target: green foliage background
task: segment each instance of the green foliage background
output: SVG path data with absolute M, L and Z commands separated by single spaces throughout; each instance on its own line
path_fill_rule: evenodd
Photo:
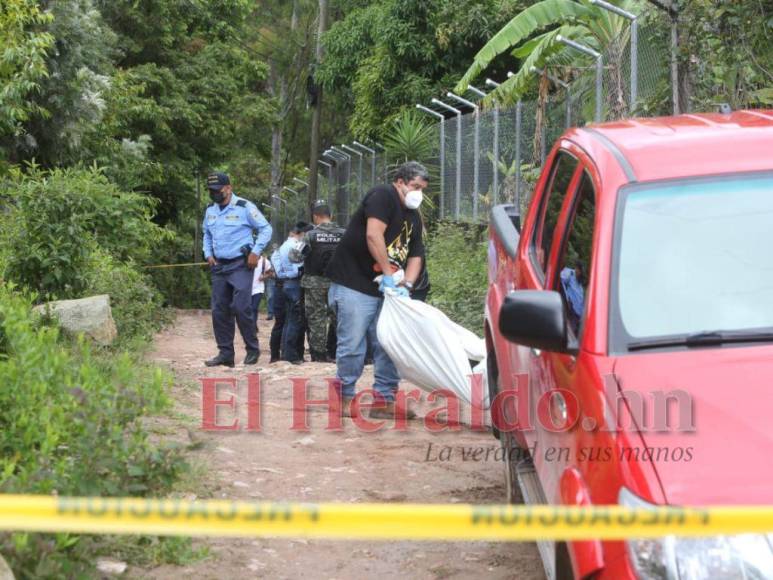
M 487 230 L 476 224 L 465 224 L 440 222 L 430 231 L 426 242 L 427 252 L 427 265 L 431 286 L 428 302 L 443 311 L 454 321 L 483 336 L 483 306 L 487 289 Z
M 146 366 L 135 356 L 125 353 L 108 354 L 90 346 L 82 339 L 76 341 L 62 336 L 56 326 L 32 313 L 30 296 L 5 282 L 0 287 L 0 426 L 0 493 L 27 493 L 100 496 L 163 495 L 186 468 L 176 449 L 152 443 L 141 418 L 150 413 L 158 413 L 168 408 L 167 391 L 171 377 L 158 369 Z M 93 550 L 81 538 L 67 534 L 48 535 L 1 533 L 0 551 L 10 562 L 19 578 L 62 577 L 93 576 L 93 558 L 86 557 Z
M 195 186 L 209 169 L 229 170 L 238 192 L 261 205 L 308 165 L 310 110 L 307 105 L 317 82 L 324 88 L 322 148 L 356 138 L 386 142 L 396 158 L 434 156 L 433 137 L 413 111 L 415 104 L 443 94 L 461 80 L 479 50 L 516 15 L 537 3 L 533 0 L 330 0 L 332 25 L 323 38 L 324 62 L 313 63 L 316 0 L 11 0 L 0 9 L 0 449 L 0 491 L 141 494 L 164 493 L 185 467 L 175 453 L 152 446 L 139 418 L 164 409 L 168 378 L 137 363 L 135 347 L 169 318 L 164 306 L 207 307 L 210 283 L 204 269 L 147 270 L 147 265 L 189 262 L 202 258 L 194 241 L 206 201 Z M 676 3 L 681 11 L 679 57 L 684 105 L 703 111 L 727 101 L 737 108 L 773 105 L 773 14 L 768 3 L 757 0 L 689 0 Z M 432 285 L 431 302 L 480 335 L 486 286 L 486 235 L 481 226 L 437 223 L 428 210 L 428 267 Z M 0 552 L 9 557 L 20 577 L 75 577 L 89 574 L 96 547 L 80 536 L 0 535 Z M 29 314 L 32 303 L 108 292 L 121 339 L 112 349 L 95 350 Z M 654 24 L 640 40 L 667 52 L 669 21 L 645 1 L 626 1 Z M 639 109 L 644 115 L 669 112 L 670 87 L 644 70 L 639 79 L 660 83 Z M 506 70 L 517 70 L 527 53 L 505 51 L 489 63 L 485 75 L 504 81 Z M 163 558 L 188 552 L 185 543 L 156 544 L 144 538 L 135 544 Z M 510 195 L 515 166 L 502 168 L 503 189 Z M 572 23 L 553 17 L 535 36 Z M 535 167 L 523 166 L 530 181 L 536 177 Z

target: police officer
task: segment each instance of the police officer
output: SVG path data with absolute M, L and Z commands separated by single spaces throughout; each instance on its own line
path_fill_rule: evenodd
M 299 348 L 299 343 L 303 338 L 303 319 L 301 301 L 301 290 L 300 282 L 303 263 L 290 258 L 291 251 L 297 248 L 301 242 L 303 235 L 303 224 L 299 223 L 290 232 L 286 241 L 272 255 L 271 260 L 275 274 L 275 291 L 273 307 L 275 319 L 270 338 L 271 358 L 271 363 L 283 360 L 296 364 L 301 364 L 304 360 Z
M 208 176 L 207 184 L 212 202 L 206 209 L 203 226 L 203 253 L 211 268 L 212 280 L 212 312 L 213 328 L 219 352 L 217 356 L 205 362 L 206 366 L 221 366 L 233 367 L 235 354 L 233 342 L 235 333 L 234 316 L 246 347 L 247 353 L 244 365 L 256 364 L 260 354 L 255 322 L 251 311 L 251 292 L 254 269 L 261 253 L 272 237 L 272 227 L 254 204 L 234 194 L 228 176 L 223 173 L 213 173 Z M 253 232 L 257 232 L 257 238 L 253 241 Z
M 304 273 L 301 284 L 305 293 L 305 310 L 309 328 L 309 342 L 312 361 L 325 362 L 335 359 L 335 315 L 328 305 L 328 292 L 331 281 L 323 274 L 345 232 L 344 229 L 331 220 L 331 212 L 326 200 L 317 200 L 312 208 L 312 216 L 315 227 L 305 234 L 302 252 L 304 259 Z

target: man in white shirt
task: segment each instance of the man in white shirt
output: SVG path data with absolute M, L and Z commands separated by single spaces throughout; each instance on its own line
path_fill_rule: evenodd
M 266 280 L 273 275 L 272 266 L 271 261 L 263 256 L 260 256 L 259 260 L 254 272 L 252 287 L 252 308 L 253 318 L 257 327 L 259 316 L 259 310 L 262 299 L 265 293 Z

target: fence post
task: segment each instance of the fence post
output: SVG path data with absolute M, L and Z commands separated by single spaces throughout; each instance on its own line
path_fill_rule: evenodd
M 455 206 L 455 219 L 459 221 L 460 215 L 461 189 L 462 132 L 462 111 L 449 105 L 438 99 L 433 98 L 431 102 L 457 115 L 456 155 L 456 163 Z
M 630 33 L 631 31 L 631 76 L 630 99 L 629 110 L 633 113 L 638 94 L 638 26 L 637 15 L 623 9 L 603 0 L 589 0 L 591 4 L 596 5 L 606 10 L 629 20 L 631 24 Z
M 596 60 L 596 103 L 595 118 L 596 122 L 601 122 L 603 117 L 603 107 L 602 109 L 603 101 L 603 57 L 599 54 Z
M 494 126 L 493 149 L 493 159 L 492 163 L 493 167 L 493 183 L 492 187 L 493 191 L 493 204 L 497 206 L 498 200 L 499 176 L 499 134 L 500 114 L 499 105 L 495 105 L 493 114 L 494 116 Z
M 522 118 L 522 101 L 519 99 L 516 106 L 516 130 L 515 153 L 516 176 L 515 191 L 515 200 L 514 200 L 518 214 L 520 214 L 520 210 L 521 168 L 521 140 Z
M 368 142 L 372 144 L 377 150 L 383 151 L 384 159 L 384 166 L 383 179 L 385 183 L 387 180 L 387 157 L 386 148 L 381 144 L 371 139 L 368 139 Z M 376 178 L 374 175 L 374 181 Z
M 548 96 L 545 101 L 546 106 L 545 108 L 545 112 L 543 115 L 543 121 L 540 128 L 540 165 L 544 166 L 545 161 L 546 157 L 546 145 L 547 133 L 546 129 L 548 121 L 549 121 L 547 113 L 549 111 L 550 97 Z
M 603 59 L 602 54 L 595 50 L 582 44 L 566 38 L 561 35 L 557 35 L 556 40 L 578 51 L 591 56 L 596 59 L 596 86 L 595 97 L 596 101 L 595 106 L 595 122 L 601 122 L 603 114 Z
M 363 168 L 364 154 L 360 151 L 342 143 L 341 148 L 358 156 L 359 157 L 358 168 L 358 199 L 362 199 L 364 193 L 363 188 L 362 180 Z
M 376 181 L 376 151 L 373 149 L 368 147 L 357 141 L 353 141 L 353 145 L 362 149 L 367 152 L 371 155 L 371 187 L 375 187 Z
M 326 199 L 330 204 L 330 200 L 332 181 L 332 165 L 320 159 L 317 164 L 324 166 L 327 170 L 328 174 L 328 182 L 326 190 Z
M 631 79 L 630 110 L 632 114 L 635 112 L 636 106 L 636 102 L 638 98 L 638 21 L 635 16 L 631 23 Z
M 341 201 L 341 188 L 340 159 L 330 150 L 323 152 L 323 156 L 335 162 L 335 179 L 333 182 L 332 170 L 330 176 L 331 181 L 330 184 L 330 196 L 333 196 L 333 190 L 335 190 L 335 219 L 340 223 L 342 222 L 341 209 L 342 204 Z
M 334 152 L 343 158 L 346 164 L 346 182 L 344 190 L 344 199 L 346 222 L 348 223 L 350 215 L 351 191 L 351 163 L 352 157 L 344 151 L 333 146 L 330 150 Z
M 474 112 L 474 138 L 473 161 L 474 165 L 473 172 L 473 220 L 477 222 L 478 213 L 479 191 L 479 162 L 480 148 L 479 144 L 480 136 L 480 111 L 478 106 L 474 103 L 450 92 L 446 96 L 456 101 L 472 108 Z
M 346 160 L 347 172 L 347 181 L 345 189 L 345 197 L 346 219 L 347 224 L 351 215 L 351 203 L 352 199 L 351 190 L 351 156 Z
M 500 108 L 497 101 L 494 108 L 494 131 L 493 154 L 494 158 L 493 163 L 493 205 L 498 205 L 499 174 L 499 167 L 500 145 L 499 141 L 500 135 Z M 486 79 L 486 85 L 496 88 L 500 84 L 490 79 Z
M 445 212 L 444 204 L 445 192 L 445 116 L 433 110 L 419 104 L 415 106 L 420 110 L 435 117 L 439 118 L 440 130 L 440 158 L 439 162 L 440 166 L 440 218 L 443 219 Z

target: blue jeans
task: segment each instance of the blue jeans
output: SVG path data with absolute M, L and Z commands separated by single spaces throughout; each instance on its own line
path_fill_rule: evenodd
M 275 282 L 274 278 L 268 278 L 265 283 L 266 285 L 265 291 L 267 302 L 267 313 L 269 317 L 273 317 L 274 315 L 273 303 L 275 291 Z
M 387 401 L 394 401 L 400 379 L 399 375 L 393 363 L 378 341 L 376 330 L 383 299 L 365 294 L 338 284 L 333 283 L 330 288 L 328 298 L 329 306 L 335 311 L 337 318 L 337 378 L 342 382 L 342 396 L 347 398 L 355 396 L 356 384 L 363 371 L 368 342 L 373 347 L 375 383 L 373 389 Z
M 279 282 L 274 288 L 273 305 L 275 320 L 270 339 L 271 359 L 281 359 L 287 361 L 295 361 L 301 358 L 298 348 L 299 335 L 302 331 L 301 289 L 299 280 Z

